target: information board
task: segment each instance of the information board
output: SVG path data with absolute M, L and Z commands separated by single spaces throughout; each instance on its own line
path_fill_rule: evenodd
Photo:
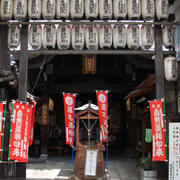
M 180 123 L 169 123 L 169 180 L 180 180 Z
M 86 154 L 86 158 L 85 171 L 85 176 L 96 176 L 97 159 L 97 150 L 87 150 Z

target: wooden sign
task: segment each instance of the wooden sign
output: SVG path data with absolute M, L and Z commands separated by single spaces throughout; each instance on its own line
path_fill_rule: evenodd
M 169 123 L 169 180 L 179 180 L 180 178 L 180 123 Z
M 87 150 L 86 153 L 86 157 L 85 172 L 85 176 L 96 176 L 97 159 L 97 150 Z

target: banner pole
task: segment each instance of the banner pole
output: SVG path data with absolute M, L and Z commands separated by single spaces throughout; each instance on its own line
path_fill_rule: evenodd
M 162 99 L 163 103 L 162 101 L 163 105 L 163 113 L 164 121 L 165 129 L 165 133 L 166 147 L 166 159 L 168 162 L 168 155 L 169 157 L 168 151 L 167 138 L 167 126 L 166 122 L 167 124 L 166 120 L 165 109 L 165 101 L 163 100 Z
M 1 150 L 2 148 L 1 155 L 1 161 L 3 161 L 3 155 L 4 141 L 4 135 L 5 127 L 5 123 L 6 117 L 5 119 L 6 115 L 6 110 L 7 106 L 6 108 L 7 104 L 5 100 L 4 104 L 5 102 L 4 109 L 3 122 L 3 129 L 2 142 L 1 141 L 2 145 Z
M 75 116 L 76 112 L 75 114 L 76 101 L 76 95 L 75 93 L 75 97 L 74 110 L 74 128 L 73 141 L 72 154 L 72 168 L 74 164 L 74 150 L 75 136 L 75 119 L 76 117 Z
M 13 106 L 14 102 L 12 102 L 12 109 L 10 119 L 10 131 L 9 142 L 9 146 L 8 159 L 9 161 L 10 149 L 10 145 L 11 137 L 12 125 L 13 111 Z
M 109 93 L 107 91 L 107 142 L 106 146 L 107 144 L 106 157 L 106 166 L 108 170 L 108 161 L 109 157 L 108 150 L 108 124 L 109 126 L 108 121 L 108 99 Z

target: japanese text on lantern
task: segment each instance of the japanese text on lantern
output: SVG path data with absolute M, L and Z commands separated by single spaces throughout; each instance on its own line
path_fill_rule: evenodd
M 164 120 L 163 109 L 163 105 L 161 100 L 157 101 L 150 101 L 151 120 L 152 129 L 153 145 L 153 156 L 152 160 L 155 161 L 164 161 L 166 160 L 166 156 L 165 139 L 165 135 Z

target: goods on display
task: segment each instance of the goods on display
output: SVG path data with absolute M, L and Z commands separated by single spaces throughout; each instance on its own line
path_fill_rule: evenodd
M 127 0 L 115 0 L 117 1 L 113 1 L 113 6 L 114 18 L 117 19 L 125 19 L 127 16 Z

